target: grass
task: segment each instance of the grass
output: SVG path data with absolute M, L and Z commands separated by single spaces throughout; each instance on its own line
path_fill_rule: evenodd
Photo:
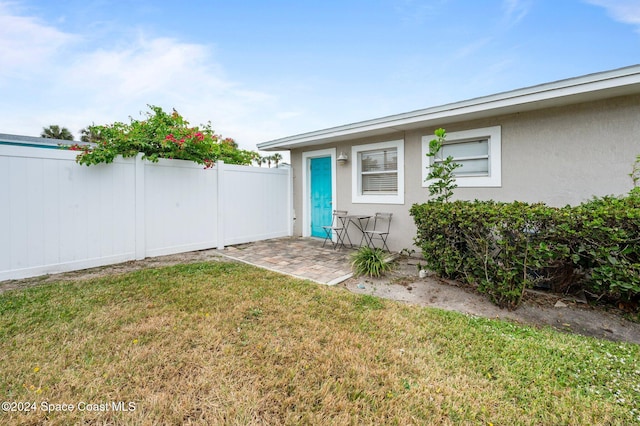
M 416 307 L 327 287 L 234 263 L 201 263 L 154 269 L 82 282 L 61 282 L 0 294 L 0 388 L 4 401 L 34 402 L 38 410 L 28 413 L 0 413 L 0 424 L 252 424 L 455 424 L 534 425 L 631 424 L 640 422 L 640 346 L 609 342 L 432 309 Z M 74 412 L 43 412 L 45 407 L 64 408 L 45 404 L 75 404 Z M 105 408 L 113 401 L 135 411 L 87 411 Z

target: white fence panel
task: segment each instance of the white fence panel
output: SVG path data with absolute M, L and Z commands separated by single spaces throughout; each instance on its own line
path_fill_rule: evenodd
M 147 257 L 204 249 L 277 237 L 292 235 L 291 169 L 274 169 L 218 164 L 211 169 L 203 170 L 202 166 L 179 160 L 161 160 L 157 163 L 142 161 L 140 155 L 134 159 L 116 159 L 112 164 L 87 167 L 74 163 L 77 152 L 38 148 L 7 146 L 0 145 L 0 281 L 87 268 Z
M 0 280 L 74 270 L 120 262 L 133 259 L 135 254 L 133 189 L 127 184 L 133 176 L 133 161 L 120 160 L 110 166 L 99 166 L 92 169 L 75 164 L 75 152 L 19 147 L 0 147 L 0 239 Z
M 242 166 L 224 165 L 222 169 L 221 194 L 220 198 L 223 221 L 222 237 L 225 245 L 237 244 L 291 235 L 290 186 L 290 169 L 250 168 Z
M 146 255 L 150 257 L 216 247 L 218 243 L 217 214 L 217 170 L 211 169 L 203 170 L 203 166 L 184 160 L 161 160 L 157 163 L 145 163 L 145 194 L 144 207 L 145 215 Z

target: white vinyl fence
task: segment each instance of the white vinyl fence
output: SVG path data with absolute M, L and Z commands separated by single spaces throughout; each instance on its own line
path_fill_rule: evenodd
M 141 160 L 141 156 L 130 159 L 117 158 L 112 164 L 82 166 L 75 163 L 77 152 L 61 150 L 0 145 L 0 281 L 81 269 L 148 257 L 198 250 L 292 235 L 292 185 L 290 169 L 276 169 L 229 165 L 219 162 L 211 169 L 183 160 L 160 160 L 157 164 Z

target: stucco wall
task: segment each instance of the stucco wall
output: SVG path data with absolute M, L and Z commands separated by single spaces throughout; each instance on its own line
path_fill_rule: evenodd
M 450 132 L 500 125 L 502 144 L 502 186 L 495 188 L 456 188 L 454 198 L 508 201 L 518 200 L 530 202 L 542 201 L 550 205 L 579 204 L 595 195 L 624 194 L 633 186 L 629 174 L 636 155 L 640 154 L 640 96 L 635 95 L 595 102 L 497 117 L 477 121 L 448 124 L 444 127 Z M 428 200 L 428 189 L 422 187 L 422 136 L 433 134 L 433 127 L 399 133 L 397 132 L 375 138 L 359 139 L 343 143 L 300 148 L 292 151 L 291 159 L 294 170 L 294 206 L 297 218 L 294 229 L 294 235 L 302 235 L 302 152 L 326 148 L 336 148 L 337 153 L 344 152 L 351 156 L 351 146 L 404 138 L 405 162 L 405 205 L 377 204 L 352 204 L 351 199 L 351 173 L 352 157 L 346 165 L 336 165 L 337 208 L 347 210 L 351 213 L 373 213 L 381 211 L 394 213 L 389 246 L 394 250 L 411 247 L 416 228 L 408 212 L 412 204 Z

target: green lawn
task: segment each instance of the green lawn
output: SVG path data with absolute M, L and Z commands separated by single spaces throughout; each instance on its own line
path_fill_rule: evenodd
M 153 269 L 83 282 L 60 282 L 0 295 L 0 385 L 4 401 L 31 402 L 31 412 L 0 412 L 0 424 L 71 424 L 75 423 L 140 424 L 457 424 L 485 425 L 640 424 L 640 346 L 598 340 L 431 309 L 415 307 L 306 282 L 240 264 L 212 262 Z M 69 408 L 57 404 L 73 404 L 73 411 L 44 411 Z M 24 408 L 21 403 L 9 408 Z

